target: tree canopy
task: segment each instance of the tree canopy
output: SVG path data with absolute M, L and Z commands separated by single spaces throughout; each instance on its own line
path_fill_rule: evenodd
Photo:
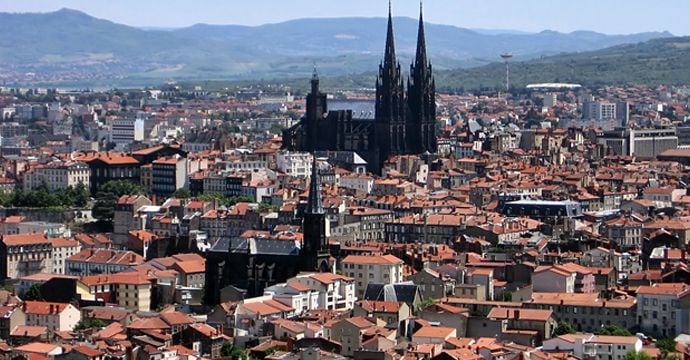
M 89 191 L 83 183 L 80 183 L 74 187 L 50 191 L 46 184 L 43 184 L 31 191 L 18 190 L 11 193 L 0 193 L 0 206 L 7 207 L 41 208 L 74 207 L 82 208 L 88 204 L 90 197 Z
M 112 222 L 114 214 L 114 209 L 118 198 L 124 195 L 130 195 L 143 194 L 144 190 L 142 186 L 129 181 L 116 180 L 105 183 L 101 186 L 96 194 L 94 206 L 92 210 L 92 216 L 97 219 L 106 222 Z
M 222 357 L 230 358 L 233 360 L 243 360 L 247 359 L 247 355 L 245 351 L 241 348 L 237 347 L 230 341 L 225 341 L 222 346 L 220 351 Z
M 554 335 L 558 336 L 559 335 L 572 334 L 576 333 L 576 331 L 572 325 L 570 323 L 562 321 L 559 321 L 557 326 L 554 332 Z
M 623 360 L 652 360 L 652 358 L 650 355 L 643 351 L 637 352 L 633 351 L 629 351 L 623 358 Z
M 606 325 L 605 327 L 601 328 L 601 330 L 595 332 L 596 335 L 601 335 L 622 336 L 632 336 L 632 334 L 628 330 L 615 325 Z
M 229 207 L 241 202 L 251 203 L 256 202 L 251 197 L 241 196 L 235 196 L 227 197 L 219 193 L 210 193 L 206 194 L 198 195 L 197 199 L 201 201 L 205 201 L 209 202 L 214 200 L 218 201 L 219 205 Z

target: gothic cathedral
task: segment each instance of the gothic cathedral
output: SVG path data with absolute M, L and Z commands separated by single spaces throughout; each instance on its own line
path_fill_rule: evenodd
M 305 116 L 299 123 L 283 132 L 283 147 L 288 150 L 299 151 L 331 151 L 354 152 L 367 161 L 368 170 L 379 175 L 385 161 L 393 155 L 437 153 L 437 142 L 435 124 L 436 105 L 435 100 L 435 83 L 430 62 L 427 56 L 423 18 L 420 10 L 417 44 L 415 58 L 411 65 L 406 87 L 401 68 L 396 57 L 392 14 L 389 6 L 387 30 L 384 58 L 380 65 L 376 83 L 376 95 L 370 111 L 360 103 L 349 105 L 340 103 L 330 109 L 326 94 L 320 92 L 318 76 L 315 71 L 311 81 L 311 91 L 307 97 L 307 107 Z

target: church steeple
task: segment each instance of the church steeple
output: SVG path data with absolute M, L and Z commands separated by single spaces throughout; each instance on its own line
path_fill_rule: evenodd
M 437 142 L 435 128 L 435 116 L 436 112 L 435 95 L 435 83 L 432 72 L 432 68 L 427 58 L 427 54 L 422 4 L 420 1 L 420 11 L 416 54 L 414 62 L 410 68 L 410 80 L 408 83 L 408 91 L 407 96 L 409 111 L 406 125 L 408 137 L 408 148 L 411 152 L 419 154 L 427 152 L 434 153 L 437 151 Z
M 301 270 L 306 271 L 330 271 L 329 252 L 327 237 L 327 221 L 321 198 L 321 182 L 315 153 L 313 153 L 313 160 L 307 207 L 305 210 L 303 218 L 303 245 L 300 252 L 301 260 Z
M 315 94 L 319 92 L 319 78 L 316 66 L 315 64 L 314 67 L 311 82 L 311 91 L 314 95 Z
M 395 51 L 394 38 L 393 24 L 392 19 L 392 8 L 391 1 L 389 0 L 389 8 L 387 29 L 387 33 L 385 49 L 384 60 L 384 67 L 390 70 L 395 69 L 397 64 Z
M 406 152 L 406 136 L 405 121 L 406 109 L 404 85 L 400 66 L 396 58 L 391 4 L 389 0 L 389 8 L 384 58 L 379 67 L 379 73 L 377 78 L 375 114 L 376 122 L 376 143 L 378 154 L 374 168 L 380 168 L 384 161 L 391 155 L 402 154 Z
M 420 9 L 419 20 L 418 33 L 416 54 L 415 61 L 415 66 L 422 69 L 426 70 L 427 65 L 428 63 L 427 58 L 427 54 L 425 38 L 425 34 L 423 18 L 423 12 L 422 3 L 420 0 Z
M 324 214 L 324 211 L 321 198 L 321 183 L 318 168 L 317 159 L 315 155 L 313 155 L 313 159 L 311 177 L 309 194 L 308 196 L 307 213 L 312 214 Z

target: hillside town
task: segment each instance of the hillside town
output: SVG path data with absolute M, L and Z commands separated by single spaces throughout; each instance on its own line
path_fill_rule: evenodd
M 281 131 L 295 125 L 307 112 L 306 96 L 249 89 L 221 93 L 170 85 L 162 90 L 91 92 L 2 88 L 0 231 L 0 270 L 5 286 L 1 291 L 0 355 L 9 359 L 205 359 L 228 358 L 305 359 L 621 359 L 631 352 L 644 353 L 655 359 L 690 356 L 690 275 L 685 254 L 690 232 L 688 88 L 563 88 L 556 84 L 542 84 L 518 95 L 437 94 L 437 153 L 389 156 L 377 175 L 356 152 L 332 151 L 301 152 L 284 150 Z M 370 92 L 329 94 L 328 105 L 374 106 Z
M 395 52 L 392 15 L 389 11 L 386 45 L 374 88 L 351 91 L 323 88 L 315 68 L 307 92 L 269 85 L 218 89 L 172 82 L 158 87 L 98 91 L 0 87 L 0 359 L 155 360 L 236 359 L 303 360 L 407 360 L 690 359 L 690 269 L 687 252 L 690 239 L 690 87 L 640 86 L 587 88 L 569 83 L 534 84 L 509 91 L 437 92 L 420 13 L 416 52 L 408 73 L 403 74 Z

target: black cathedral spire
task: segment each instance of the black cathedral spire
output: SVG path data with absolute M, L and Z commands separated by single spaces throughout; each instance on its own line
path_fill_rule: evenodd
M 432 73 L 432 68 L 427 58 L 427 54 L 423 16 L 422 5 L 420 1 L 420 9 L 418 35 L 416 54 L 414 62 L 410 68 L 410 74 L 411 80 L 408 84 L 407 98 L 409 110 L 406 126 L 408 137 L 408 151 L 419 154 L 427 152 L 432 153 L 436 153 L 437 149 L 437 143 L 435 125 L 436 104 L 435 103 L 435 82 Z
M 416 53 L 415 62 L 415 66 L 420 68 L 426 70 L 428 62 L 427 59 L 427 53 L 426 46 L 424 25 L 423 18 L 423 12 L 422 3 L 420 0 L 420 11 L 419 18 L 418 33 Z
M 303 220 L 303 245 L 300 252 L 301 260 L 301 270 L 306 271 L 330 271 L 328 245 L 326 234 L 326 218 L 321 199 L 321 184 L 316 155 L 314 152 L 313 157 L 312 169 L 307 206 L 304 213 Z
M 405 116 L 407 112 L 406 107 L 404 84 L 399 63 L 397 61 L 395 51 L 393 23 L 391 5 L 389 1 L 389 9 L 385 49 L 383 62 L 379 67 L 376 89 L 376 103 L 375 107 L 376 115 L 376 143 L 378 150 L 378 159 L 375 168 L 380 168 L 384 161 L 391 155 L 405 154 L 406 150 L 406 137 Z
M 389 8 L 387 30 L 386 43 L 385 47 L 384 60 L 384 68 L 391 70 L 395 69 L 397 65 L 395 50 L 394 37 L 391 2 L 389 0 Z
M 324 214 L 324 210 L 322 205 L 321 194 L 321 183 L 318 168 L 317 159 L 315 155 L 313 155 L 313 160 L 311 177 L 307 208 L 306 212 L 310 214 Z

